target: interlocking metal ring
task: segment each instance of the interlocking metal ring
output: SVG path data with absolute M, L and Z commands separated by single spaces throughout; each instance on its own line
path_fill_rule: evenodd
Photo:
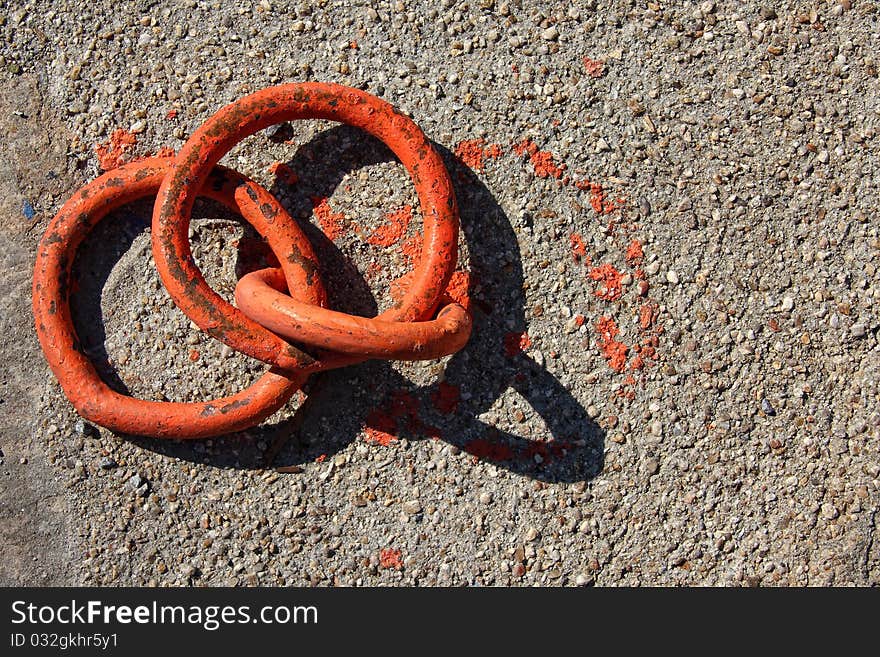
M 311 374 L 369 359 L 432 359 L 456 352 L 467 342 L 472 326 L 468 312 L 444 294 L 457 258 L 458 213 L 451 182 L 442 161 L 418 126 L 388 104 L 362 91 L 332 84 L 302 83 L 268 88 L 224 107 L 196 130 L 175 158 L 151 158 L 117 168 L 80 189 L 53 218 L 38 248 L 33 285 L 33 310 L 40 344 L 63 390 L 81 416 L 117 432 L 167 438 L 201 438 L 233 432 L 258 424 L 282 406 Z M 330 119 L 358 127 L 381 139 L 407 168 L 415 185 L 423 217 L 423 254 L 400 301 L 374 319 L 352 316 L 325 308 L 327 299 L 319 274 L 319 264 L 306 237 L 273 196 L 253 181 L 216 164 L 241 139 L 275 123 L 304 118 Z M 138 400 L 116 392 L 103 382 L 80 346 L 69 312 L 69 277 L 76 250 L 89 231 L 113 209 L 155 193 L 151 248 L 162 280 L 176 305 L 202 329 L 235 349 L 274 366 L 259 381 L 237 395 L 207 402 L 181 403 Z M 237 211 L 261 234 L 279 261 L 281 269 L 264 269 L 244 276 L 236 286 L 237 309 L 210 288 L 195 263 L 187 240 L 191 212 L 196 196 L 205 195 Z
M 32 302 L 38 338 L 51 368 L 66 395 L 81 416 L 102 426 L 121 433 L 170 438 L 202 438 L 233 432 L 258 424 L 279 409 L 306 382 L 305 372 L 286 372 L 274 367 L 250 387 L 230 397 L 199 403 L 160 402 L 135 399 L 118 393 L 103 382 L 82 349 L 72 321 L 69 304 L 70 272 L 77 249 L 87 234 L 111 211 L 127 203 L 155 194 L 171 165 L 171 158 L 152 158 L 126 165 L 106 173 L 82 188 L 64 205 L 49 225 L 38 247 L 32 293 Z M 266 234 L 271 219 L 273 236 L 286 239 L 291 253 L 298 253 L 301 259 L 282 262 L 288 288 L 303 301 L 320 304 L 327 298 L 316 271 L 316 260 L 310 244 L 296 223 L 267 191 L 254 182 L 229 169 L 218 167 L 209 176 L 199 193 L 237 211 L 262 234 Z
M 287 369 L 312 372 L 343 366 L 371 357 L 402 358 L 431 358 L 461 349 L 471 332 L 470 318 L 461 306 L 445 311 L 444 318 L 415 330 L 400 324 L 424 321 L 432 316 L 455 268 L 457 255 L 458 213 L 451 181 L 442 160 L 418 126 L 387 103 L 360 90 L 327 83 L 301 83 L 276 86 L 251 94 L 221 109 L 198 128 L 180 150 L 172 169 L 160 187 L 153 215 L 153 253 L 162 281 L 179 308 L 206 332 L 242 353 Z M 396 304 L 373 320 L 345 315 L 310 312 L 305 307 L 280 304 L 271 289 L 272 274 L 252 278 L 236 299 L 243 304 L 239 311 L 210 289 L 191 256 L 188 235 L 189 219 L 196 192 L 212 168 L 238 141 L 276 123 L 309 117 L 339 121 L 365 130 L 387 144 L 411 175 L 422 208 L 424 253 L 405 294 Z M 326 350 L 312 359 L 265 327 L 263 323 L 296 342 Z M 357 353 L 357 342 L 374 349 Z M 388 336 L 387 350 L 380 349 L 382 335 Z M 286 255 L 274 250 L 280 261 Z

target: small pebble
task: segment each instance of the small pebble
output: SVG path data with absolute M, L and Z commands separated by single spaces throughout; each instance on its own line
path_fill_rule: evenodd
M 774 416 L 777 414 L 775 409 L 767 398 L 763 398 L 761 404 L 761 408 L 764 413 L 769 416 Z

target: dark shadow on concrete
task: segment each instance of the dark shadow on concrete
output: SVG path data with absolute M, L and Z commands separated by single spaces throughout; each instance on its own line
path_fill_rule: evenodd
M 507 355 L 505 338 L 526 330 L 523 269 L 516 235 L 507 217 L 480 179 L 449 150 L 435 144 L 450 172 L 460 208 L 462 227 L 470 255 L 475 319 L 473 335 L 467 346 L 447 362 L 442 376 L 447 384 L 461 388 L 462 396 L 453 412 L 442 413 L 434 407 L 440 384 L 416 387 L 385 362 L 373 361 L 313 377 L 316 389 L 311 395 L 310 408 L 296 420 L 266 425 L 208 443 L 167 441 L 130 437 L 135 443 L 153 451 L 220 467 L 258 468 L 266 465 L 265 456 L 276 447 L 273 466 L 297 466 L 337 452 L 360 436 L 365 425 L 376 424 L 377 409 L 383 411 L 380 425 L 392 417 L 397 436 L 411 440 L 438 438 L 499 467 L 545 482 L 571 482 L 588 480 L 603 470 L 604 433 L 589 417 L 583 407 L 553 375 L 524 354 Z M 358 270 L 310 220 L 314 197 L 330 197 L 345 176 L 367 166 L 397 160 L 380 141 L 348 126 L 337 126 L 322 132 L 301 147 L 286 165 L 300 177 L 293 187 L 277 179 L 271 190 L 307 233 L 320 257 L 331 307 L 363 315 L 376 314 L 376 303 Z M 522 431 L 503 431 L 481 417 L 509 387 L 521 395 Z M 531 421 L 529 407 L 540 417 L 541 422 Z M 238 271 L 251 269 L 240 261 Z M 100 314 L 88 315 L 93 323 Z

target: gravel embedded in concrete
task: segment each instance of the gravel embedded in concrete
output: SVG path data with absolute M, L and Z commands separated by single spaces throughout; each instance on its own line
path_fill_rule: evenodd
M 62 1 L 20 3 L 0 17 L 0 180 L 1 344 L 7 369 L 0 381 L 0 508 L 8 520 L 0 537 L 0 583 L 110 585 L 462 585 L 864 585 L 880 583 L 878 404 L 880 400 L 878 185 L 875 3 L 631 2 L 583 1 L 553 8 L 534 0 L 456 2 L 138 2 L 119 8 Z M 461 262 L 473 275 L 475 334 L 465 351 L 438 362 L 366 364 L 326 375 L 298 435 L 288 440 L 295 401 L 264 425 L 233 437 L 182 444 L 115 435 L 80 423 L 45 366 L 29 322 L 30 275 L 38 238 L 66 197 L 100 172 L 95 148 L 120 127 L 137 137 L 125 160 L 179 145 L 207 116 L 228 102 L 269 85 L 303 80 L 337 81 L 381 96 L 412 117 L 438 146 L 452 174 L 462 214 Z M 369 243 L 391 210 L 417 208 L 407 236 L 419 231 L 418 203 L 406 173 L 382 146 L 353 130 L 311 120 L 280 127 L 239 144 L 223 162 L 262 182 L 308 230 L 320 254 L 333 307 L 370 315 L 392 303 L 391 285 L 410 265 L 402 249 Z M 84 344 L 107 379 L 143 398 L 186 401 L 227 395 L 254 380 L 265 368 L 210 339 L 174 307 L 152 267 L 148 201 L 122 209 L 88 240 L 78 261 L 74 313 Z M 266 257 L 253 233 L 210 204 L 196 206 L 192 248 L 211 285 L 230 300 L 238 276 Z M 321 237 L 312 207 L 321 197 L 344 218 L 345 234 L 334 242 Z M 398 439 L 383 447 L 364 428 L 375 413 L 394 414 Z M 264 457 L 279 445 L 272 468 Z

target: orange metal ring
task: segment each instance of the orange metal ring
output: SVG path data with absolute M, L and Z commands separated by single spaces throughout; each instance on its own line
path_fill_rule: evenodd
M 397 156 L 413 178 L 424 220 L 424 255 L 402 300 L 375 319 L 385 322 L 418 322 L 432 317 L 455 267 L 457 250 L 458 214 L 451 182 L 443 162 L 421 130 L 409 118 L 397 112 L 391 105 L 362 91 L 335 84 L 301 83 L 272 87 L 253 94 L 224 107 L 197 129 L 181 149 L 170 172 L 161 184 L 154 209 L 152 241 L 154 258 L 163 282 L 177 306 L 201 328 L 242 353 L 287 369 L 316 371 L 363 360 L 363 356 L 335 353 L 322 353 L 320 362 L 310 361 L 286 341 L 226 302 L 209 287 L 192 259 L 188 238 L 189 219 L 195 196 L 212 167 L 240 140 L 273 124 L 296 119 L 318 118 L 342 122 L 362 129 L 383 141 Z M 326 333 L 314 317 L 302 316 L 302 324 L 324 336 L 324 344 L 331 350 L 342 349 L 341 335 L 351 339 L 368 339 L 370 329 L 353 317 L 344 332 Z M 283 242 L 273 238 L 271 230 L 264 235 L 282 263 L 285 257 Z
M 126 165 L 105 174 L 79 190 L 61 209 L 51 222 L 38 248 L 33 285 L 32 303 L 38 337 L 49 364 L 64 392 L 82 417 L 117 432 L 175 439 L 209 437 L 237 431 L 257 424 L 278 410 L 307 379 L 305 371 L 293 374 L 272 369 L 250 387 L 232 396 L 206 402 L 190 403 L 158 402 L 135 399 L 118 393 L 105 384 L 81 349 L 71 318 L 69 304 L 69 276 L 78 246 L 95 225 L 112 210 L 137 199 L 155 194 L 171 166 L 171 158 L 152 158 Z M 326 297 L 318 275 L 311 246 L 296 224 L 264 189 L 233 171 L 218 166 L 195 191 L 239 212 L 250 223 L 264 226 L 270 221 L 275 231 L 289 241 L 288 251 L 291 257 L 283 265 L 289 288 L 306 302 L 322 305 Z
M 457 351 L 467 343 L 471 329 L 471 317 L 461 305 L 453 302 L 441 309 L 434 320 L 418 322 L 395 322 L 357 317 L 298 301 L 283 293 L 286 288 L 282 272 L 278 269 L 265 269 L 242 276 L 236 287 L 235 299 L 238 306 L 245 314 L 270 330 L 300 343 L 349 355 L 353 357 L 404 360 L 422 360 L 439 358 Z

